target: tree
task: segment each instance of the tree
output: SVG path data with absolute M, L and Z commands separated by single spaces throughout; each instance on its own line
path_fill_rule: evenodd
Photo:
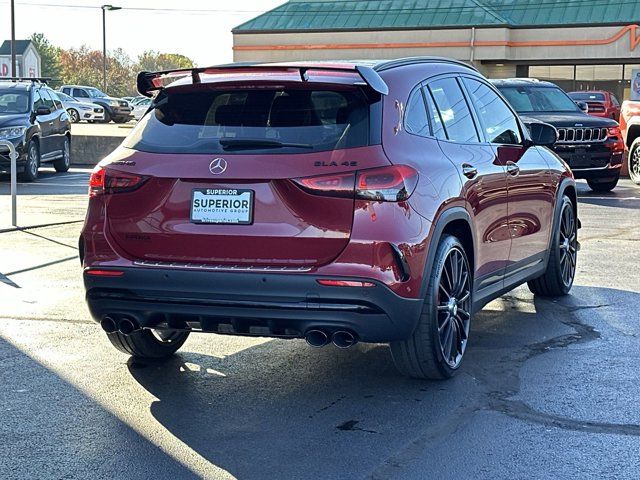
M 194 62 L 189 58 L 181 54 L 161 53 L 153 50 L 149 50 L 144 52 L 138 57 L 138 61 L 136 66 L 139 71 L 158 71 L 194 67 Z
M 41 58 L 41 76 L 54 79 L 53 84 L 60 83 L 61 77 L 61 70 L 60 57 L 61 49 L 51 44 L 42 33 L 33 33 L 30 38 L 39 54 Z
M 102 76 L 103 56 L 101 51 L 91 50 L 85 45 L 77 49 L 62 50 L 60 57 L 61 71 L 64 83 L 86 85 L 100 87 L 102 83 Z M 108 53 L 107 60 L 107 93 L 113 96 L 125 96 L 135 94 L 135 77 L 134 64 L 121 48 Z

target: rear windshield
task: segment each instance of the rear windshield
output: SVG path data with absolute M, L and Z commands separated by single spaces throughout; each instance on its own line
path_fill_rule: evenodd
M 580 111 L 575 103 L 564 91 L 557 87 L 502 86 L 498 86 L 500 91 L 518 113 L 545 112 L 573 112 Z
M 156 153 L 216 153 L 238 151 L 290 153 L 300 153 L 366 146 L 369 142 L 369 101 L 360 89 L 313 89 L 271 88 L 204 89 L 179 92 L 166 91 L 157 101 L 156 107 L 143 118 L 125 141 L 124 146 L 137 150 Z
M 8 90 L 4 90 L 0 89 L 0 114 L 16 114 L 27 113 L 29 110 L 29 92 L 22 90 L 18 91 L 14 89 Z
M 580 101 L 597 101 L 604 102 L 605 98 L 604 94 L 599 93 L 583 92 L 575 92 L 573 93 L 569 93 L 569 95 L 573 100 Z

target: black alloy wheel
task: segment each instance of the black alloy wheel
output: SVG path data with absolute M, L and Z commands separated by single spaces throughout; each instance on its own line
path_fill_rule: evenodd
M 437 316 L 439 346 L 443 358 L 450 368 L 455 369 L 459 366 L 466 348 L 469 334 L 471 303 L 471 290 L 469 266 L 464 254 L 459 248 L 453 248 L 449 252 L 442 269 L 439 285 Z

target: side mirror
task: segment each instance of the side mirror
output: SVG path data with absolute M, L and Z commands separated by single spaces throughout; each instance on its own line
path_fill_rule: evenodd
M 556 128 L 549 124 L 541 122 L 532 122 L 530 123 L 525 123 L 529 131 L 532 141 L 534 145 L 551 147 L 557 142 L 558 134 Z
M 580 101 L 575 101 L 576 105 L 585 113 L 588 113 L 589 109 L 588 105 L 586 102 Z
M 37 108 L 36 113 L 37 116 L 42 116 L 51 114 L 51 110 L 49 107 L 43 106 L 41 106 Z

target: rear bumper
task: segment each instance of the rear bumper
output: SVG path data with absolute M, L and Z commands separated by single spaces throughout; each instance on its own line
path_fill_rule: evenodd
M 289 273 L 253 273 L 175 270 L 171 269 L 135 267 L 131 268 L 118 268 L 125 273 L 118 277 L 95 276 L 84 273 L 87 303 L 93 318 L 98 322 L 107 315 L 115 318 L 132 317 L 144 328 L 175 328 L 226 334 L 294 338 L 301 338 L 308 329 L 320 328 L 326 331 L 349 330 L 362 342 L 386 342 L 408 338 L 416 325 L 422 306 L 421 300 L 400 297 L 378 281 L 365 278 L 348 278 L 375 283 L 375 287 L 329 287 L 318 285 L 317 280 L 326 276 Z

